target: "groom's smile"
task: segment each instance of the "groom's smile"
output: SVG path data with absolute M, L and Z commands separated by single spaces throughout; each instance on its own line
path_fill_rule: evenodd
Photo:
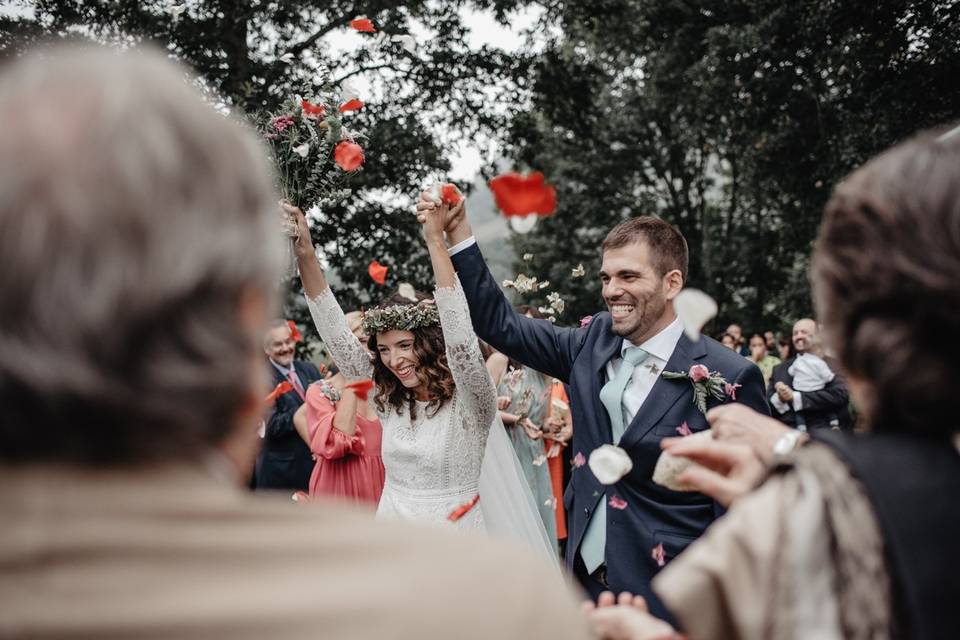
M 603 287 L 602 293 L 612 320 L 612 331 L 636 344 L 640 344 L 660 330 L 673 319 L 672 306 L 669 305 L 662 277 L 654 267 L 648 244 L 642 241 L 604 250 L 602 268 L 600 275 Z

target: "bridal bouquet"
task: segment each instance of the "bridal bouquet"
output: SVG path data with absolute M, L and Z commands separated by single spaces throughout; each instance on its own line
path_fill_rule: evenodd
M 363 135 L 348 129 L 344 121 L 346 114 L 364 107 L 357 97 L 343 96 L 338 101 L 331 95 L 309 99 L 296 95 L 283 103 L 278 111 L 261 113 L 253 117 L 253 124 L 269 145 L 278 183 L 278 188 L 284 199 L 306 211 L 336 203 L 348 197 L 352 191 L 345 186 L 348 178 L 360 169 L 364 160 L 363 148 L 355 141 Z M 282 230 L 293 239 L 297 237 L 297 227 L 292 219 L 284 217 L 281 221 Z M 296 273 L 291 251 L 288 277 Z

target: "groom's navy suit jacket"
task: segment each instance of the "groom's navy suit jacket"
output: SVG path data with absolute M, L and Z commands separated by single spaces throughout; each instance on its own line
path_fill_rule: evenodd
M 573 569 L 587 525 L 601 499 L 608 502 L 614 495 L 627 502 L 624 510 L 607 507 L 606 577 L 613 592 L 626 590 L 646 597 L 653 613 L 664 613 L 650 589 L 650 581 L 659 569 L 652 550 L 661 543 L 669 561 L 704 531 L 720 512 L 719 506 L 704 494 L 675 492 L 654 483 L 652 477 L 663 437 L 678 436 L 677 428 L 685 421 L 693 432 L 708 428 L 706 420 L 693 403 L 692 385 L 687 380 L 671 380 L 660 377 L 619 442 L 634 462 L 632 471 L 613 486 L 602 486 L 586 464 L 574 469 L 564 497 L 569 520 L 566 560 L 569 569 Z M 598 396 L 607 379 L 605 368 L 610 359 L 620 357 L 623 339 L 612 333 L 609 312 L 598 313 L 587 326 L 575 329 L 557 327 L 548 321 L 531 319 L 516 313 L 489 272 L 477 245 L 473 245 L 453 255 L 453 261 L 469 304 L 472 321 L 478 336 L 507 356 L 568 384 L 574 428 L 572 444 L 573 455 L 587 458 L 594 449 L 612 440 L 610 419 Z M 695 343 L 683 335 L 666 365 L 666 371 L 687 371 L 696 363 L 720 372 L 727 381 L 743 385 L 736 390 L 736 400 L 769 416 L 761 372 L 753 363 L 706 336 Z

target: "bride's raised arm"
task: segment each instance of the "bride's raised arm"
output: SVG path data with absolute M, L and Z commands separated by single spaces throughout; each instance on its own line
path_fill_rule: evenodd
M 421 221 L 436 280 L 435 298 L 441 321 L 448 361 L 461 402 L 466 404 L 464 413 L 471 426 L 482 429 L 489 429 L 496 414 L 496 390 L 484 362 L 479 346 L 478 339 L 473 330 L 468 305 L 448 253 L 444 237 L 444 222 L 456 209 L 464 207 L 463 200 L 451 212 L 443 203 L 432 209 L 421 210 L 418 217 Z
M 367 379 L 372 376 L 373 366 L 368 352 L 350 330 L 348 323 L 328 284 L 313 247 L 308 224 L 302 211 L 297 207 L 284 203 L 283 209 L 295 219 L 300 235 L 294 242 L 294 249 L 309 310 L 317 330 L 337 365 L 346 378 L 352 380 Z

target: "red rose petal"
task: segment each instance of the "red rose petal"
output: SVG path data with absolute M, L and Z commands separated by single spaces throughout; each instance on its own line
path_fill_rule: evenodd
M 448 183 L 441 186 L 441 199 L 443 203 L 452 206 L 456 206 L 463 198 L 455 184 Z
M 285 381 L 280 383 L 266 396 L 265 401 L 268 405 L 273 405 L 278 397 L 293 390 L 293 385 L 289 382 Z
M 381 285 L 385 283 L 386 276 L 388 271 L 388 267 L 381 265 L 377 260 L 373 260 L 368 267 L 368 273 L 374 281 Z
M 337 165 L 344 171 L 353 171 L 359 168 L 364 162 L 364 153 L 361 146 L 349 140 L 344 140 L 337 144 L 334 150 L 334 159 Z
M 326 107 L 322 104 L 314 104 L 305 99 L 302 99 L 301 104 L 302 109 L 305 114 L 315 116 L 321 117 L 325 115 Z
M 372 21 L 364 16 L 359 16 L 350 21 L 350 27 L 359 32 L 372 33 L 376 31 Z
M 534 214 L 544 216 L 552 215 L 556 208 L 556 193 L 553 186 L 545 183 L 543 174 L 539 172 L 532 172 L 526 176 L 513 172 L 498 175 L 487 183 L 494 195 L 496 204 L 505 216 L 524 216 Z
M 478 503 L 480 497 L 478 493 L 471 500 L 456 508 L 448 515 L 448 520 L 451 522 L 455 522 L 462 518 L 467 513 Z
M 351 389 L 359 399 L 365 401 L 367 400 L 369 391 L 373 388 L 374 384 L 372 380 L 367 379 L 349 383 L 345 385 L 345 387 Z
M 339 109 L 340 113 L 345 113 L 361 109 L 364 106 L 364 102 L 356 98 L 354 98 L 342 104 Z
M 619 496 L 614 495 L 610 498 L 609 502 L 609 506 L 614 509 L 623 510 L 627 508 L 627 502 Z
M 301 342 L 303 339 L 303 337 L 294 321 L 289 319 L 287 322 L 288 327 L 290 328 L 291 338 L 295 342 Z

